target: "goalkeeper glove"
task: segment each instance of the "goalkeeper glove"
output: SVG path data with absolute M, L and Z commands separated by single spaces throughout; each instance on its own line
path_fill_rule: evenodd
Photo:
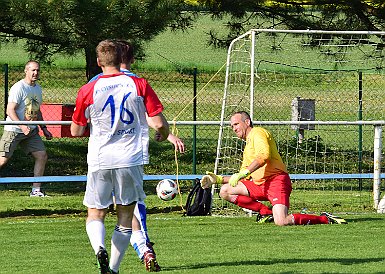
M 243 169 L 238 173 L 236 173 L 231 176 L 229 180 L 229 184 L 233 187 L 235 187 L 238 183 L 239 180 L 244 178 L 250 175 L 250 171 L 247 169 Z
M 223 177 L 219 175 L 217 175 L 211 172 L 206 171 L 206 175 L 205 175 L 201 178 L 200 183 L 202 188 L 208 188 L 213 184 L 222 184 L 223 182 Z

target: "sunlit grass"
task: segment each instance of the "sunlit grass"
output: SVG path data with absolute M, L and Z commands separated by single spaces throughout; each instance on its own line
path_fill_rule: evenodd
M 163 271 L 173 273 L 381 273 L 385 272 L 384 263 L 385 259 L 381 252 L 382 248 L 385 244 L 382 227 L 385 220 L 383 215 L 366 213 L 341 215 L 350 223 L 346 225 L 324 225 L 279 227 L 272 224 L 257 225 L 254 219 L 246 216 L 225 216 L 183 217 L 177 199 L 170 202 L 162 202 L 153 194 L 147 199 L 148 213 L 148 226 L 150 239 L 154 242 L 158 261 Z M 1 273 L 75 273 L 81 268 L 81 273 L 97 273 L 97 268 L 94 255 L 85 230 L 85 208 L 82 204 L 82 192 L 65 195 L 53 191 L 51 197 L 42 199 L 31 199 L 22 192 L 12 191 L 1 191 L 0 220 L 0 242 L 3 252 L 0 257 Z M 147 273 L 130 245 L 120 268 L 120 273 Z M 110 238 L 116 222 L 116 215 L 108 214 L 106 220 L 106 246 L 110 251 Z

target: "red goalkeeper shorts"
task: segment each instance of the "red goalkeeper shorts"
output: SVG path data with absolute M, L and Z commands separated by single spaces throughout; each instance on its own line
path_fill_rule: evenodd
M 289 200 L 292 189 L 291 182 L 289 175 L 285 173 L 280 174 L 270 178 L 260 185 L 255 184 L 253 181 L 247 180 L 240 180 L 245 185 L 248 190 L 250 197 L 256 200 L 263 201 L 270 201 L 273 207 L 276 204 L 283 204 L 289 208 L 290 203 Z

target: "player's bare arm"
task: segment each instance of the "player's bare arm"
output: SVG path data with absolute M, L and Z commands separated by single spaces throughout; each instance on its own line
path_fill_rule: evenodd
M 40 129 L 41 128 L 44 135 L 47 140 L 51 140 L 53 136 L 52 137 L 52 133 L 48 130 L 46 125 L 40 125 Z M 37 119 L 40 121 L 44 121 L 41 111 L 39 110 L 37 115 Z
M 169 134 L 167 140 L 173 144 L 176 151 L 181 152 L 179 153 L 183 153 L 185 152 L 185 148 L 184 144 L 182 140 L 176 136 L 170 133 Z
M 174 135 L 170 132 L 167 138 L 168 141 L 174 145 L 175 150 L 181 153 L 183 153 L 185 152 L 185 148 L 184 143 L 181 139 Z M 151 121 L 149 121 L 149 117 L 147 113 L 146 114 L 146 119 L 148 124 L 150 125 Z M 159 138 L 156 136 L 155 139 Z M 160 134 L 158 133 L 155 134 L 158 135 Z
M 156 131 L 155 140 L 159 142 L 166 140 L 169 134 L 169 126 L 167 121 L 162 113 L 160 113 L 156 115 L 151 117 L 148 117 L 147 121 L 149 126 L 155 130 Z
M 71 131 L 72 136 L 74 136 L 78 137 L 83 136 L 84 132 L 85 132 L 86 126 L 81 126 L 73 122 L 72 121 L 70 129 Z

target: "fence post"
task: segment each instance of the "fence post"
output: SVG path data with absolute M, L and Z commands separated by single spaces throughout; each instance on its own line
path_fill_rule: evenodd
M 193 121 L 196 121 L 197 119 L 196 114 L 197 102 L 196 98 L 197 92 L 197 68 L 194 68 L 193 71 Z M 193 128 L 193 168 L 192 173 L 195 174 L 196 174 L 196 126 L 194 123 Z
M 6 118 L 7 114 L 6 115 L 7 109 L 6 111 L 7 107 L 8 93 L 8 64 L 4 64 L 4 119 Z
M 358 138 L 358 172 L 362 174 L 362 167 L 363 141 L 362 125 L 360 123 L 359 127 Z M 362 76 L 362 71 L 359 71 L 358 75 L 359 77 L 359 86 L 358 101 L 359 105 L 358 114 L 358 121 L 362 121 L 363 117 L 362 115 L 363 111 L 362 104 L 362 86 L 363 81 Z M 362 191 L 362 179 L 359 179 L 359 190 Z
M 373 192 L 374 208 L 377 209 L 379 204 L 380 198 L 381 176 L 381 157 L 382 135 L 382 126 L 380 125 L 375 125 L 374 140 L 374 158 L 373 179 Z

